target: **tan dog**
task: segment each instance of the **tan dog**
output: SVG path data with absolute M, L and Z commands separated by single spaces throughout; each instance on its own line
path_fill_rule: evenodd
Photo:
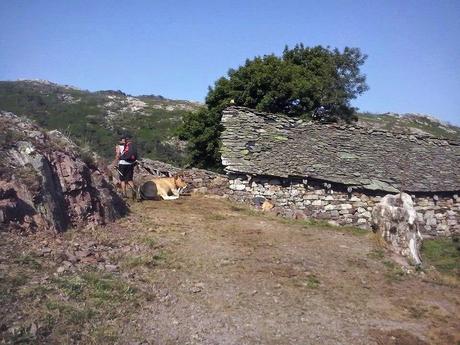
M 266 212 L 269 211 L 274 208 L 274 204 L 269 201 L 270 200 L 265 200 L 262 205 L 262 211 Z
M 155 199 L 160 197 L 164 200 L 171 200 L 178 199 L 181 192 L 185 189 L 187 185 L 184 181 L 181 176 L 176 175 L 172 177 L 156 178 L 150 180 L 146 182 L 140 186 L 139 191 L 141 196 L 146 199 Z

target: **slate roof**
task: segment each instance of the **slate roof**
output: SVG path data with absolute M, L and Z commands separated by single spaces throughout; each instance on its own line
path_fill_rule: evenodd
M 283 115 L 258 112 L 247 108 L 237 107 L 230 107 L 223 111 L 222 122 L 224 129 L 222 136 L 222 162 L 227 172 L 283 177 L 302 177 L 333 182 L 364 189 L 391 192 L 402 190 L 410 192 L 452 192 L 460 191 L 460 142 L 450 141 L 423 135 L 416 135 L 365 128 L 354 125 L 321 124 L 290 118 Z

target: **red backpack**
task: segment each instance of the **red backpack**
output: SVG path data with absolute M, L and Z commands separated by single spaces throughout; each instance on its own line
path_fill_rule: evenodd
M 132 142 L 129 142 L 125 144 L 125 145 L 122 153 L 120 159 L 129 162 L 135 162 L 138 158 L 136 145 Z

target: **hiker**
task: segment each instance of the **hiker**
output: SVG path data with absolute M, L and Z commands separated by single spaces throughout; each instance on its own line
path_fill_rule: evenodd
M 117 169 L 121 183 L 122 195 L 125 198 L 127 198 L 127 184 L 131 187 L 133 195 L 133 199 L 137 198 L 135 188 L 133 181 L 133 176 L 135 164 L 137 163 L 137 151 L 135 146 L 130 135 L 124 135 L 115 149 L 116 159 L 118 161 L 118 165 Z

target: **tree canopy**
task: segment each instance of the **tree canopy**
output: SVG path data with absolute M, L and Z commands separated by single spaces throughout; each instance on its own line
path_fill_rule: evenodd
M 357 48 L 346 48 L 342 51 L 318 46 L 310 48 L 298 43 L 292 50 L 286 46 L 280 58 L 273 54 L 246 60 L 245 64 L 237 69 L 230 69 L 227 76 L 219 78 L 209 90 L 206 99 L 207 109 L 186 116 L 180 132 L 181 139 L 187 139 L 191 163 L 196 166 L 210 168 L 220 168 L 219 139 L 222 129 L 220 123 L 222 110 L 231 105 L 243 106 L 267 112 L 280 113 L 296 117 L 309 116 L 315 119 L 314 112 L 319 108 L 327 109 L 319 119 L 329 121 L 343 120 L 349 122 L 354 119 L 354 110 L 349 102 L 367 90 L 366 77 L 360 70 L 367 57 Z

